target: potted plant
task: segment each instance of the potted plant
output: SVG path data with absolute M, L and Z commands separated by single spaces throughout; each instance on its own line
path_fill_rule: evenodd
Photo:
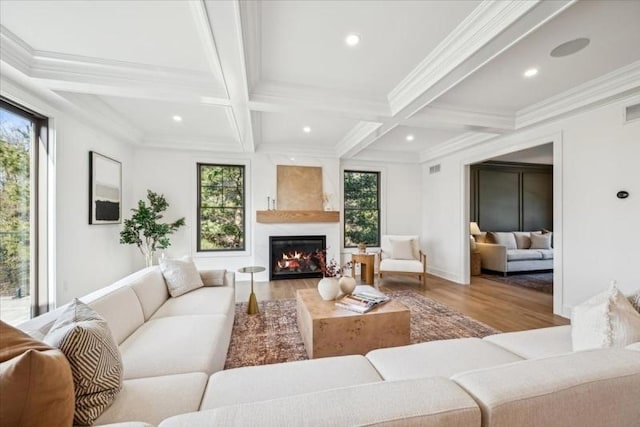
M 323 300 L 333 300 L 339 295 L 341 291 L 345 294 L 350 294 L 355 289 L 356 281 L 351 277 L 340 277 L 346 269 L 351 269 L 352 262 L 348 262 L 345 266 L 340 267 L 336 261 L 332 258 L 328 263 L 326 260 L 326 250 L 317 250 L 315 258 L 318 260 L 320 268 L 323 274 L 323 278 L 318 282 L 318 290 Z
M 139 249 L 145 258 L 147 266 L 152 266 L 154 253 L 159 249 L 164 249 L 171 245 L 168 236 L 185 224 L 185 218 L 183 217 L 172 223 L 162 223 L 158 221 L 163 218 L 162 213 L 170 206 L 163 195 L 155 193 L 151 190 L 147 190 L 147 198 L 149 205 L 143 200 L 138 201 L 138 205 L 137 209 L 132 209 L 133 213 L 132 218 L 124 220 L 124 228 L 120 234 L 120 243 L 125 244 L 135 244 Z

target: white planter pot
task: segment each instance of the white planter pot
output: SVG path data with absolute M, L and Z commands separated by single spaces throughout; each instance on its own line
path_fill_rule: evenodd
M 343 294 L 347 295 L 352 293 L 354 290 L 356 286 L 356 280 L 352 277 L 346 276 L 339 278 L 339 284 L 340 290 Z
M 340 291 L 340 287 L 337 278 L 324 278 L 319 281 L 318 286 L 318 291 L 322 299 L 326 301 L 334 300 L 338 295 Z

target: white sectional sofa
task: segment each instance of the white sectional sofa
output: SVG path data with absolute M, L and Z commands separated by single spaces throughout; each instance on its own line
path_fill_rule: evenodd
M 471 338 L 438 341 L 371 351 L 365 356 L 345 356 L 226 370 L 222 370 L 229 343 L 234 314 L 234 273 L 200 272 L 207 286 L 175 298 L 169 298 L 159 268 L 152 267 L 133 274 L 111 286 L 81 299 L 105 317 L 120 347 L 125 370 L 124 389 L 95 424 L 121 423 L 119 427 L 157 425 L 161 427 L 236 426 L 456 426 L 499 427 L 536 426 L 601 426 L 638 427 L 640 418 L 640 342 L 624 349 L 607 349 L 572 352 L 571 327 L 567 326 L 493 335 L 483 339 Z M 37 337 L 46 333 L 60 309 L 20 325 L 22 329 Z
M 112 285 L 81 298 L 102 316 L 107 322 L 121 353 L 124 367 L 124 385 L 115 402 L 96 421 L 95 425 L 132 421 L 140 421 L 156 425 L 165 418 L 178 414 L 198 410 L 210 375 L 223 369 L 233 326 L 235 310 L 235 273 L 222 270 L 200 271 L 205 286 L 176 298 L 170 298 L 165 282 L 158 266 L 144 269 L 128 276 Z M 37 338 L 42 339 L 65 306 L 21 324 L 19 328 Z

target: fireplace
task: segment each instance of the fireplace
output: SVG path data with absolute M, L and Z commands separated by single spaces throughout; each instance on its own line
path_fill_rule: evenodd
M 307 235 L 309 236 L 269 236 L 270 248 L 270 280 L 276 280 L 300 278 L 307 278 L 322 277 L 322 273 L 316 252 L 326 249 L 326 236 Z

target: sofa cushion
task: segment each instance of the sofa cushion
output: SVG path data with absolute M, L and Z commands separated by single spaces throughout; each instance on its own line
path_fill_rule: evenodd
M 385 380 L 396 380 L 438 376 L 447 377 L 464 371 L 523 360 L 522 358 L 496 345 L 478 338 L 464 338 L 460 339 L 434 341 L 404 346 L 374 350 L 365 355 Z
M 204 286 L 225 286 L 225 278 L 227 274 L 227 269 L 210 269 L 208 270 L 199 270 L 199 273 L 202 279 Z
M 172 375 L 126 380 L 124 382 L 122 391 L 111 407 L 106 410 L 94 424 L 98 425 L 135 420 L 155 425 L 159 424 L 163 419 L 180 414 L 197 411 L 207 382 L 207 375 L 203 373 L 189 373 L 185 374 Z
M 529 249 L 531 245 L 530 232 L 514 232 L 514 237 L 515 237 L 517 249 Z
M 551 234 L 547 233 L 548 234 L 541 234 L 531 233 L 530 237 L 531 241 L 530 249 L 551 249 Z
M 628 350 L 640 351 L 640 342 L 636 342 L 636 343 L 631 344 L 625 347 Z
M 387 272 L 399 271 L 404 272 L 417 272 L 415 273 L 423 272 L 424 268 L 422 262 L 415 260 L 404 260 L 388 259 L 384 259 L 380 261 L 379 270 Z
M 634 308 L 629 301 L 616 286 L 612 284 L 609 289 L 574 307 L 572 314 L 572 336 L 573 350 L 575 351 L 593 348 L 622 347 L 640 340 L 640 314 Z
M 511 249 L 507 251 L 507 260 L 510 261 L 535 260 L 539 260 L 544 259 L 542 255 L 539 251 L 535 250 L 525 249 Z
M 260 401 L 313 392 L 352 385 L 381 381 L 382 379 L 375 369 L 364 356 L 356 355 L 352 356 L 332 357 L 259 366 L 246 367 L 221 371 L 213 374 L 209 380 L 200 408 L 202 410 L 211 409 L 227 405 Z M 251 383 L 250 387 L 237 386 Z
M 526 359 L 542 358 L 567 353 L 572 351 L 571 333 L 571 325 L 560 326 L 491 335 L 484 338 L 484 340 L 497 345 L 513 353 Z
M 452 379 L 464 388 L 478 403 L 482 410 L 483 425 L 495 427 L 523 427 L 544 426 L 549 427 L 572 426 L 588 427 L 637 425 L 640 414 L 640 357 L 632 351 L 619 349 L 605 349 L 570 353 L 548 358 L 530 360 L 455 375 Z
M 74 423 L 80 425 L 91 425 L 100 415 L 103 411 L 113 403 L 122 386 L 122 360 L 117 346 L 106 322 L 97 312 L 77 299 L 65 309 L 50 330 L 45 338 L 45 342 L 60 349 L 66 357 L 71 367 L 74 382 L 75 404 Z
M 169 296 L 166 283 L 158 266 L 149 267 L 131 275 L 128 281 L 129 284 L 136 294 L 140 302 L 143 312 L 145 321 L 152 316 L 154 312 L 168 300 Z
M 41 425 L 66 427 L 72 424 L 75 404 L 74 397 L 73 379 L 69 363 L 61 351 L 34 339 L 25 333 L 5 323 L 0 320 L 0 394 L 2 401 L 0 405 L 0 426 L 37 426 Z
M 193 290 L 203 287 L 204 285 L 195 265 L 189 256 L 181 259 L 164 259 L 160 261 L 160 267 L 169 291 L 170 297 L 177 297 Z
M 117 344 L 120 344 L 144 323 L 144 316 L 141 304 L 134 290 L 127 286 L 123 286 L 89 303 L 89 306 L 97 312 L 106 321 L 113 336 Z
M 123 375 L 127 379 L 194 372 L 202 372 L 210 374 L 223 368 L 229 343 L 230 332 L 226 315 L 193 315 L 191 316 L 178 316 L 153 319 L 148 321 L 120 346 L 125 369 Z
M 162 317 L 189 315 L 207 315 L 220 314 L 233 317 L 235 308 L 235 295 L 234 288 L 230 287 L 203 287 L 175 298 L 168 299 L 152 317 L 154 319 Z
M 335 426 L 461 426 L 480 427 L 481 419 L 480 411 L 474 400 L 454 383 L 444 378 L 428 378 L 424 379 L 390 382 L 380 382 L 323 391 L 260 402 L 229 406 L 173 417 L 162 422 L 159 427 L 212 426 L 234 426 L 238 427 L 259 425 L 263 427 L 298 426 L 314 427 Z M 237 387 L 245 388 L 247 384 L 238 384 Z
M 516 239 L 513 232 L 489 232 L 488 234 L 490 242 L 488 243 L 493 243 L 505 246 L 508 249 L 517 249 Z
M 536 249 L 535 251 L 540 253 L 542 255 L 542 259 L 553 259 L 554 257 L 554 250 L 552 249 Z

